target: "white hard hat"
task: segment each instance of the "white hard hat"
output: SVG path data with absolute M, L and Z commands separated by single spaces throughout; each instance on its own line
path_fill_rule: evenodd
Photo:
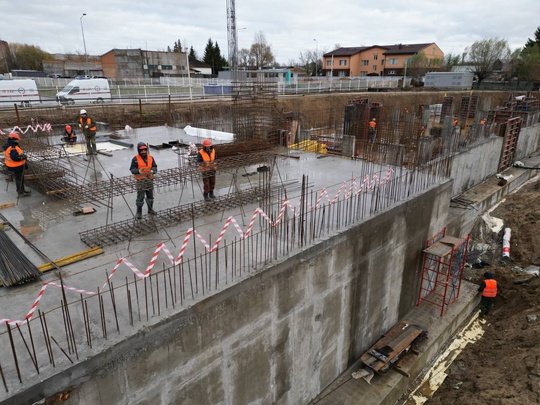
M 80 111 L 80 115 L 87 114 L 87 111 L 85 109 L 81 109 Z

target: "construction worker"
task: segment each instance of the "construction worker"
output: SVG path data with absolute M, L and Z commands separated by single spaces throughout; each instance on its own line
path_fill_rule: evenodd
M 368 126 L 369 124 L 368 132 L 369 142 L 374 144 L 376 136 L 376 131 L 377 125 L 376 118 L 373 118 L 369 121 Z
M 497 282 L 494 278 L 493 274 L 487 271 L 484 275 L 484 279 L 478 290 L 482 295 L 480 305 L 481 316 L 487 316 L 489 312 L 497 295 Z
M 65 131 L 63 141 L 70 145 L 76 144 L 75 143 L 77 139 L 75 132 L 72 127 L 69 124 L 65 126 Z
M 486 118 L 481 118 L 479 122 L 479 123 L 481 126 L 485 126 L 487 122 Z
M 26 191 L 24 185 L 24 169 L 28 167 L 27 162 L 27 156 L 19 145 L 20 135 L 15 132 L 9 133 L 7 143 L 3 146 L 5 158 L 4 163 L 7 168 L 13 175 L 15 179 L 17 193 L 19 197 L 26 197 L 30 195 L 30 191 Z
M 458 119 L 456 118 L 458 117 L 454 117 L 453 120 L 452 125 L 453 127 L 457 127 L 459 123 Z
M 216 153 L 214 148 L 210 139 L 205 139 L 202 143 L 203 147 L 198 151 L 197 160 L 200 165 L 200 170 L 202 175 L 204 190 L 203 194 L 205 202 L 215 198 L 214 191 L 216 175 L 216 170 L 215 163 Z
M 154 176 L 157 171 L 157 165 L 155 160 L 148 152 L 148 145 L 140 141 L 137 146 L 138 153 L 132 160 L 130 170 L 137 182 L 137 189 L 136 206 L 137 210 L 136 215 L 137 220 L 142 218 L 142 209 L 145 197 L 148 208 L 148 214 L 155 215 L 156 213 L 153 209 L 154 196 L 153 195 L 153 180 Z
M 86 155 L 97 155 L 96 138 L 96 134 L 97 128 L 95 123 L 92 118 L 88 116 L 86 110 L 82 109 L 78 118 L 79 126 L 83 133 L 86 141 L 87 150 Z

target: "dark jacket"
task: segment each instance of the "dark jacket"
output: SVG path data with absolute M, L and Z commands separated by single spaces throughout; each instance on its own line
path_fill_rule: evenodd
M 13 161 L 18 161 L 25 160 L 25 158 L 22 158 L 18 153 L 14 147 L 10 152 L 10 156 Z M 8 139 L 6 144 L 4 145 L 3 146 L 3 151 L 6 151 L 10 146 L 12 147 L 19 146 L 18 141 L 12 139 Z
M 133 174 L 139 174 L 139 170 L 136 156 L 134 156 L 131 162 L 130 171 Z M 157 172 L 157 167 L 156 160 L 152 155 L 152 161 L 153 159 L 152 166 L 152 172 L 155 173 Z M 143 159 L 146 163 L 147 160 L 143 158 Z

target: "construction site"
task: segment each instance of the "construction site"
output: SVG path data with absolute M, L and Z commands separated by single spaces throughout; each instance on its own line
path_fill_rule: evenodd
M 234 83 L 231 98 L 133 105 L 107 104 L 83 106 L 97 123 L 97 155 L 88 156 L 81 132 L 74 146 L 61 141 L 66 123 L 76 128 L 80 107 L 64 106 L 0 111 L 0 140 L 3 145 L 14 130 L 29 161 L 24 180 L 32 195 L 18 199 L 12 174 L 4 166 L 0 194 L 0 403 L 95 404 L 136 403 L 163 404 L 266 403 L 381 404 L 405 403 L 437 357 L 477 315 L 479 299 L 477 279 L 485 270 L 472 269 L 479 218 L 539 174 L 540 100 L 538 93 L 478 92 L 358 93 L 279 96 L 274 83 Z M 155 215 L 135 216 L 137 181 L 129 170 L 139 142 L 145 142 L 158 167 L 153 181 Z M 210 138 L 216 152 L 216 198 L 206 202 L 196 150 Z M 501 248 L 502 237 L 494 237 L 494 246 Z

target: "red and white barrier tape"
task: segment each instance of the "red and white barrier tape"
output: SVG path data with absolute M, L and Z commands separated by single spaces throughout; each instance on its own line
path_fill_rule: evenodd
M 39 131 L 46 132 L 51 132 L 52 130 L 52 125 L 49 123 L 46 123 L 42 124 L 38 124 L 34 126 L 30 125 L 27 126 L 26 129 L 22 129 L 21 127 L 17 126 L 13 127 L 13 129 L 7 133 L 2 131 L 2 129 L 0 129 L 0 134 L 5 135 L 13 131 L 17 131 L 25 135 L 28 131 L 32 131 L 34 133 L 35 133 Z
M 190 228 L 186 231 L 182 245 L 176 258 L 172 254 L 163 241 L 158 244 L 149 263 L 144 271 L 140 270 L 125 257 L 118 259 L 103 285 L 102 290 L 106 287 L 120 266 L 124 264 L 140 279 L 148 277 L 157 262 L 159 254 L 162 250 L 174 266 L 180 264 L 185 253 L 188 244 L 192 236 L 195 235 L 209 253 L 216 251 L 224 237 L 228 228 L 232 224 L 239 235 L 243 240 L 251 235 L 255 222 L 260 215 L 271 226 L 275 226 L 279 225 L 287 209 L 293 210 L 293 217 L 296 216 L 296 208 L 291 204 L 289 200 L 285 200 L 282 204 L 278 215 L 274 221 L 259 207 L 255 209 L 245 231 L 243 230 L 234 217 L 229 216 L 225 222 L 216 240 L 212 246 L 194 229 Z M 327 190 L 323 189 L 318 198 L 315 206 L 319 207 L 322 196 L 326 197 L 330 204 L 334 204 L 339 198 L 341 194 L 344 194 L 345 198 L 349 197 L 353 192 L 357 195 L 364 190 L 371 190 L 377 184 L 382 185 L 389 181 L 393 174 L 393 170 L 390 168 L 381 182 L 378 175 L 374 175 L 371 181 L 367 175 L 359 186 L 354 178 L 349 188 L 345 181 L 338 190 L 335 196 L 330 200 Z M 30 309 L 23 320 L 0 319 L 0 324 L 7 323 L 11 325 L 22 325 L 31 320 L 47 288 L 51 285 L 62 289 L 61 284 L 54 282 L 48 282 L 43 285 L 40 290 Z M 92 296 L 98 293 L 64 285 L 64 289 L 77 293 Z M 367 188 L 363 187 L 367 184 Z

